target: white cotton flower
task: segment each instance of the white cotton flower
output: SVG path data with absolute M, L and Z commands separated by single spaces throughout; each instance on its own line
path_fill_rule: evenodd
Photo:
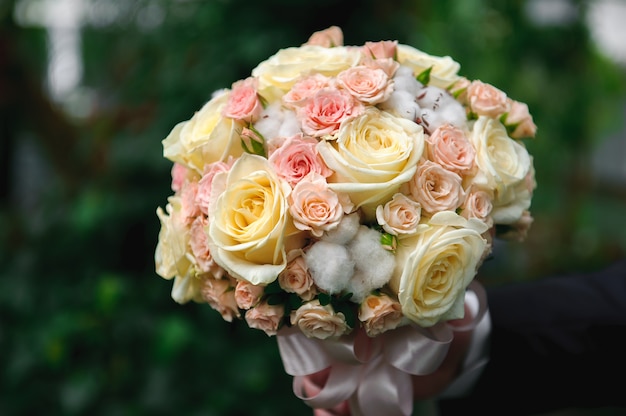
M 448 91 L 433 86 L 423 87 L 417 96 L 417 102 L 421 109 L 418 123 L 422 125 L 427 132 L 431 133 L 443 124 L 450 124 L 460 128 L 465 128 L 467 121 L 466 113 L 464 108 Z
M 359 214 L 355 212 L 349 215 L 344 215 L 342 219 L 336 228 L 325 232 L 322 236 L 321 240 L 335 244 L 344 245 L 354 238 L 359 229 L 360 223 L 360 219 Z
M 393 78 L 394 82 L 394 91 L 404 91 L 410 94 L 414 97 L 417 96 L 418 92 L 423 86 L 415 77 L 411 68 L 404 66 L 400 66 L 396 72 Z
M 387 283 L 391 277 L 395 264 L 395 258 L 393 254 L 384 248 L 380 241 L 381 235 L 379 232 L 366 226 L 360 226 L 359 230 L 354 239 L 348 245 L 348 249 L 351 258 L 355 265 L 356 271 L 354 275 L 350 281 L 346 290 L 353 293 L 352 300 L 359 303 L 372 291 L 381 287 Z
M 396 90 L 391 94 L 389 99 L 378 106 L 382 109 L 396 116 L 414 121 L 420 115 L 420 107 L 415 99 L 415 95 L 403 90 Z
M 355 263 L 345 246 L 324 241 L 318 241 L 309 248 L 303 256 L 312 278 L 319 288 L 331 294 L 341 293 L 346 287 L 354 272 Z

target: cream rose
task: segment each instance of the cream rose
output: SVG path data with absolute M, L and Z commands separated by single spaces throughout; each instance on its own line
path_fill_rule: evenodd
M 487 230 L 487 226 L 481 221 L 473 219 L 467 220 L 451 211 L 436 213 L 430 220 L 428 229 L 414 236 L 401 240 L 398 245 L 396 255 L 396 267 L 389 283 L 390 288 L 397 294 L 404 316 L 419 325 L 425 327 L 433 326 L 440 321 L 461 318 L 464 313 L 464 291 L 474 277 L 487 248 L 487 241 L 480 235 Z
M 430 80 L 429 85 L 435 86 L 446 89 L 453 84 L 460 78 L 458 74 L 461 65 L 448 56 L 442 57 L 433 56 L 425 53 L 409 45 L 399 44 L 397 48 L 397 58 L 401 65 L 407 66 L 413 69 L 416 76 L 431 67 Z
M 188 120 L 178 123 L 162 143 L 164 149 L 163 153 L 165 158 L 189 167 L 202 174 L 205 165 L 219 161 L 225 161 L 230 156 L 237 157 L 244 153 L 240 141 L 241 125 L 232 119 L 222 116 L 222 112 L 229 98 L 229 92 L 221 92 L 209 101 Z
M 515 189 L 523 190 L 528 176 L 532 168 L 532 161 L 530 156 L 523 144 L 509 137 L 505 128 L 498 120 L 482 116 L 473 124 L 470 140 L 476 150 L 476 162 L 485 178 L 486 184 L 494 189 L 494 208 L 498 206 L 508 206 L 512 200 L 518 197 L 512 197 L 512 193 L 516 195 Z
M 357 208 L 362 208 L 366 219 L 375 219 L 375 211 L 377 206 L 386 202 L 397 192 L 402 184 L 408 181 L 415 173 L 417 164 L 424 150 L 424 133 L 422 127 L 408 120 L 395 116 L 371 107 L 360 116 L 341 125 L 335 142 L 322 141 L 318 145 L 318 150 L 328 167 L 336 173 L 328 177 L 329 187 L 336 192 L 347 194 Z
M 389 330 L 395 329 L 400 323 L 403 317 L 400 303 L 385 294 L 375 295 L 373 294 L 366 297 L 360 305 L 358 313 L 358 319 L 363 323 L 363 327 L 367 335 L 371 337 L 375 337 Z
M 288 212 L 287 198 L 291 189 L 288 183 L 277 176 L 267 159 L 256 155 L 244 154 L 234 164 L 230 171 L 216 174 L 213 181 L 209 210 L 213 215 L 208 227 L 209 247 L 215 261 L 233 276 L 257 285 L 268 284 L 275 280 L 286 265 L 286 240 L 296 232 Z
M 341 313 L 336 313 L 330 305 L 321 306 L 320 301 L 316 299 L 304 304 L 291 314 L 291 324 L 297 326 L 306 337 L 321 339 L 336 338 L 349 332 L 350 328 L 346 323 L 345 316 Z
M 340 72 L 359 63 L 362 55 L 359 49 L 340 46 L 331 48 L 314 45 L 305 45 L 300 47 L 293 47 L 282 49 L 252 70 L 252 76 L 258 77 L 260 94 L 268 99 L 272 96 L 280 96 L 286 92 L 303 76 L 313 73 L 319 73 L 326 76 L 335 76 Z
M 157 246 L 155 252 L 155 259 L 156 273 L 162 277 L 169 280 L 176 276 L 179 272 L 187 270 L 191 264 L 186 254 L 188 250 L 190 239 L 190 230 L 182 213 L 182 205 L 181 198 L 177 196 L 169 196 L 165 211 L 159 206 L 156 212 L 161 224 Z

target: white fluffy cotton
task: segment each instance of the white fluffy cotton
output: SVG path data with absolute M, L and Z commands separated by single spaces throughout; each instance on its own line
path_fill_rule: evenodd
M 336 294 L 340 293 L 347 287 L 350 280 L 354 273 L 355 264 L 346 246 L 325 241 L 318 241 L 307 250 L 303 256 L 312 278 L 319 288 L 331 294 Z
M 353 277 L 350 281 L 346 290 L 353 293 L 353 300 L 360 303 L 371 291 L 381 287 L 387 283 L 391 277 L 395 264 L 395 256 L 389 251 L 384 248 L 380 242 L 381 234 L 377 231 L 365 226 L 360 226 L 358 232 L 353 240 L 348 245 L 348 249 L 350 257 L 355 265 L 356 271 Z
M 467 117 L 464 107 L 450 94 L 445 90 L 433 86 L 423 87 L 418 96 L 417 102 L 421 109 L 420 115 L 424 129 L 430 134 L 438 127 L 445 123 L 451 124 L 463 129 L 467 121 Z
M 358 231 L 360 226 L 360 218 L 357 212 L 344 216 L 336 228 L 325 232 L 321 238 L 324 241 L 342 245 L 345 245 L 354 238 Z
M 415 95 L 403 90 L 395 90 L 390 96 L 388 100 L 380 104 L 380 108 L 394 114 L 395 116 L 411 120 L 415 120 L 419 114 L 420 108 L 415 99 Z

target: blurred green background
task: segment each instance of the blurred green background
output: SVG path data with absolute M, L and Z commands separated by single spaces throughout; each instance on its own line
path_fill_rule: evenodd
M 171 283 L 155 275 L 153 257 L 160 225 L 155 213 L 170 194 L 170 162 L 163 159 L 161 142 L 177 122 L 188 119 L 209 97 L 210 93 L 248 75 L 258 63 L 284 47 L 301 45 L 312 32 L 337 24 L 344 30 L 345 44 L 358 45 L 366 41 L 394 39 L 434 55 L 450 55 L 461 64 L 461 75 L 496 85 L 513 98 L 527 103 L 539 128 L 537 138 L 526 145 L 535 158 L 538 185 L 531 209 L 535 219 L 526 243 L 498 242 L 493 260 L 487 263 L 479 276 L 486 285 L 541 278 L 556 273 L 600 267 L 626 253 L 626 129 L 623 122 L 626 111 L 626 9 L 624 1 L 515 0 L 413 1 L 263 0 L 0 0 L 0 369 L 0 415 L 279 415 L 312 414 L 291 392 L 291 378 L 283 372 L 275 340 L 240 323 L 228 324 L 206 304 L 177 305 L 170 297 Z

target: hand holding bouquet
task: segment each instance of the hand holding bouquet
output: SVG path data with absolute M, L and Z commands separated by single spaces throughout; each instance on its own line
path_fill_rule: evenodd
M 398 406 L 397 414 L 411 414 L 406 396 L 411 374 L 426 374 L 438 368 L 452 334 L 445 322 L 464 316 L 466 293 L 485 257 L 490 253 L 492 237 L 506 229 L 505 237 L 524 238 L 532 220 L 529 209 L 535 184 L 532 160 L 521 139 L 534 137 L 536 128 L 525 104 L 512 99 L 492 85 L 459 76 L 460 65 L 449 57 L 435 57 L 395 41 L 367 42 L 361 46 L 343 46 L 343 34 L 337 26 L 314 34 L 304 45 L 281 50 L 255 68 L 250 77 L 235 82 L 230 89 L 218 91 L 189 120 L 178 123 L 163 142 L 164 156 L 172 162 L 172 193 L 165 209 L 156 209 L 162 227 L 155 255 L 157 274 L 173 281 L 172 298 L 181 304 L 190 301 L 209 303 L 227 321 L 243 318 L 249 326 L 277 338 L 287 373 L 300 377 L 332 366 L 328 388 L 320 393 L 321 398 L 303 398 L 315 408 L 350 399 L 354 414 Z M 399 398 L 382 397 L 373 383 L 387 383 Z

